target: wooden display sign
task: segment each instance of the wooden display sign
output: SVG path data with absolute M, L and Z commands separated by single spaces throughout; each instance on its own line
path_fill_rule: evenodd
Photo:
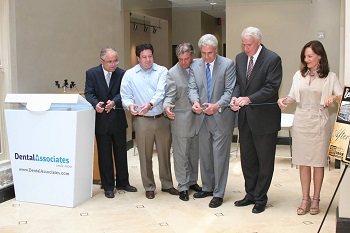
M 346 163 L 350 163 L 350 153 L 349 149 L 350 131 L 350 87 L 345 86 L 343 92 L 340 105 L 339 105 L 336 119 L 331 137 L 330 146 L 329 145 L 328 155 L 338 160 L 341 160 Z

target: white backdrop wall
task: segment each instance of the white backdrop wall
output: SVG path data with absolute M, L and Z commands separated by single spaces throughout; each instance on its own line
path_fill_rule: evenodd
M 250 26 L 254 26 L 260 28 L 263 34 L 262 43 L 269 49 L 273 50 L 281 56 L 283 68 L 283 78 L 282 85 L 280 89 L 280 95 L 284 96 L 288 94 L 292 81 L 292 77 L 299 68 L 300 62 L 300 53 L 303 46 L 311 40 L 316 40 L 319 31 L 325 32 L 325 38 L 320 40 L 323 44 L 326 50 L 331 70 L 339 75 L 340 45 L 340 22 L 341 0 L 326 0 L 312 1 L 297 3 L 289 3 L 283 0 L 264 3 L 260 3 L 234 4 L 233 1 L 227 1 L 226 17 L 226 28 L 227 56 L 234 60 L 237 54 L 242 51 L 240 35 L 244 28 Z
M 52 93 L 58 91 L 54 84 L 56 80 L 62 84 L 63 80 L 75 81 L 79 91 L 83 91 L 85 82 L 85 71 L 91 67 L 99 64 L 99 53 L 102 47 L 109 45 L 116 48 L 121 58 L 124 58 L 124 18 L 121 9 L 121 0 L 86 0 L 83 2 L 75 0 L 62 0 L 58 1 L 54 0 L 10 0 L 10 6 L 12 14 L 10 16 L 12 24 L 11 27 L 15 29 L 11 35 L 12 59 L 16 62 L 16 66 L 12 68 L 17 71 L 18 89 L 18 93 Z M 125 62 L 121 59 L 119 67 L 123 67 Z

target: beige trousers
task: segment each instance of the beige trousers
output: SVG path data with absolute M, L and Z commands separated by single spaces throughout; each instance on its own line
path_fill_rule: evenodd
M 170 158 L 171 139 L 170 124 L 169 120 L 162 116 L 163 117 L 152 119 L 154 118 L 135 117 L 134 126 L 137 146 L 139 154 L 140 166 L 142 181 L 144 187 L 146 191 L 155 191 L 156 187 L 153 171 L 153 161 L 152 159 L 153 155 L 154 143 L 156 146 L 156 150 L 158 159 L 159 167 L 159 176 L 161 183 L 161 189 L 168 189 L 173 187 Z

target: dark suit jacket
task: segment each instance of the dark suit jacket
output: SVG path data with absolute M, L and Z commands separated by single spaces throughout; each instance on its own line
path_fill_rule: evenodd
M 122 78 L 125 72 L 123 69 L 118 68 L 112 73 L 109 88 L 106 83 L 105 78 L 102 67 L 102 65 L 86 70 L 85 97 L 92 105 L 95 108 L 98 102 L 102 102 L 106 103 L 108 99 L 109 100 L 113 100 L 115 103 L 115 108 L 108 113 L 105 112 L 101 113 L 96 113 L 95 134 L 106 134 L 109 129 L 116 133 L 124 131 L 124 133 L 127 127 L 128 127 L 124 110 L 123 110 L 120 93 L 120 86 Z
M 238 124 L 239 130 L 242 126 L 246 116 L 249 125 L 253 133 L 259 135 L 274 133 L 280 130 L 281 112 L 277 104 L 265 104 L 268 103 L 276 103 L 278 99 L 278 92 L 282 79 L 282 69 L 281 58 L 275 53 L 262 46 L 262 49 L 254 65 L 249 81 L 246 78 L 247 65 L 248 57 L 244 51 L 236 56 L 236 65 L 237 85 L 239 85 L 240 95 L 238 96 L 247 96 L 251 100 L 252 104 L 263 104 L 261 105 L 257 105 L 245 106 L 239 110 Z

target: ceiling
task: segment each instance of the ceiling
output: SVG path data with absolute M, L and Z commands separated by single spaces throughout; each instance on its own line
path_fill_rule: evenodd
M 239 4 L 237 5 L 245 4 L 269 4 L 290 3 L 311 2 L 315 0 L 167 0 L 142 0 L 144 1 L 136 0 L 124 0 L 124 9 L 128 9 L 132 11 L 139 9 L 151 9 L 150 7 L 154 8 L 154 4 L 158 4 L 155 8 L 160 7 L 158 8 L 171 7 L 175 11 L 202 11 L 216 18 L 221 18 L 225 21 L 226 15 L 226 2 L 229 2 L 231 4 Z M 139 19 L 143 20 L 143 16 Z M 149 4 L 151 1 L 153 4 Z M 135 13 L 135 17 L 138 18 L 136 15 Z
M 172 7 L 174 11 L 195 11 L 199 10 L 204 12 L 216 18 L 220 18 L 225 19 L 226 17 L 226 2 L 229 2 L 231 4 L 274 4 L 284 3 L 282 4 L 291 3 L 300 3 L 311 2 L 314 0 L 168 0 L 172 3 Z
M 172 3 L 172 9 L 175 11 L 202 11 L 216 18 L 225 18 L 226 2 L 226 0 L 170 0 Z

